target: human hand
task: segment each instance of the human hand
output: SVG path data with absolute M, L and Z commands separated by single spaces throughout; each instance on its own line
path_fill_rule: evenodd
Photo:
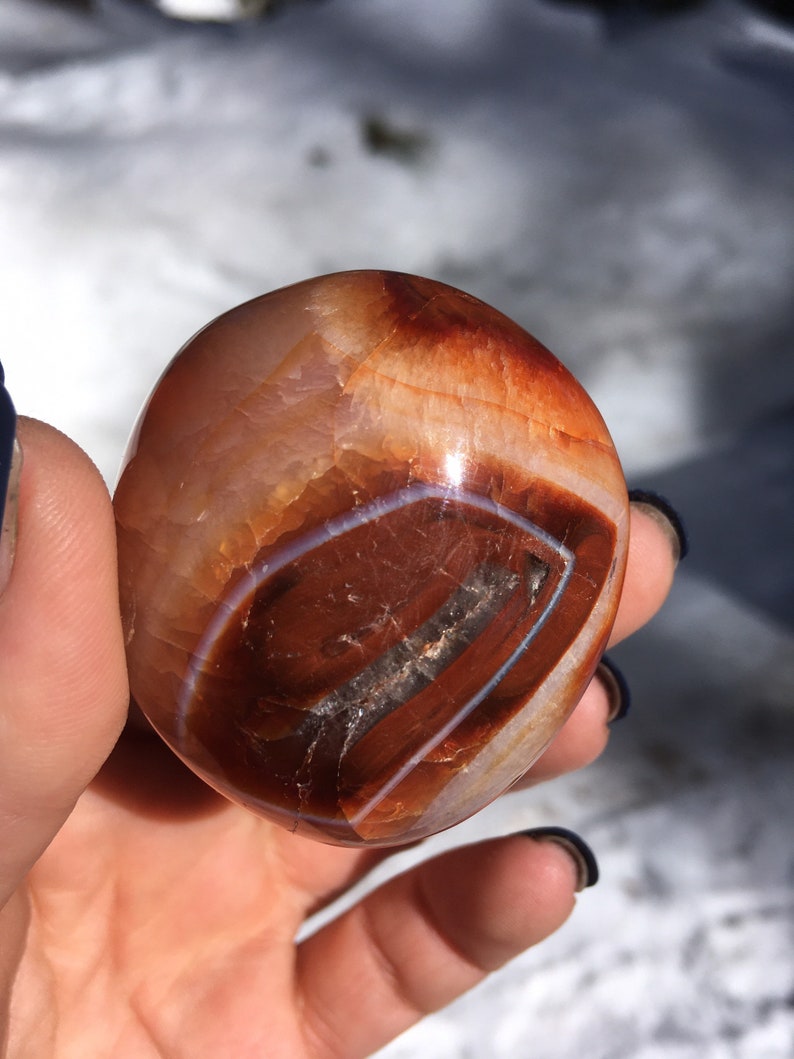
M 583 867 L 575 848 L 522 835 L 499 838 L 438 856 L 385 883 L 298 946 L 294 936 L 305 919 L 364 876 L 387 852 L 335 848 L 297 837 L 227 802 L 194 777 L 154 736 L 128 728 L 113 748 L 126 720 L 128 693 L 116 588 L 114 525 L 108 493 L 87 457 L 66 438 L 40 423 L 25 420 L 18 427 L 24 458 L 19 505 L 19 533 L 12 576 L 0 601 L 0 908 L 0 1043 L 5 1025 L 10 1059 L 204 1059 L 260 1057 L 271 1059 L 352 1059 L 372 1053 L 425 1014 L 450 1002 L 491 971 L 557 929 L 572 910 Z M 612 644 L 636 630 L 658 610 L 670 587 L 675 562 L 665 523 L 642 506 L 633 509 L 629 567 Z M 601 752 L 607 740 L 610 700 L 605 683 L 596 679 L 554 743 L 526 777 L 528 784 L 581 766 Z

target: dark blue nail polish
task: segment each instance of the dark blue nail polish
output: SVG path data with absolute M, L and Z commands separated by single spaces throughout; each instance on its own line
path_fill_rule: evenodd
M 21 452 L 16 439 L 16 412 L 12 401 L 4 385 L 5 378 L 2 363 L 0 363 L 0 594 L 4 591 L 10 577 L 16 541 L 18 486 L 21 463 Z
M 601 660 L 596 671 L 596 676 L 605 688 L 609 697 L 610 706 L 607 719 L 607 723 L 611 724 L 624 718 L 629 712 L 631 705 L 631 691 L 624 675 L 620 669 L 606 654 Z
M 16 434 L 16 412 L 12 401 L 4 385 L 5 377 L 1 361 L 0 364 L 0 524 L 2 524 L 3 513 L 5 509 L 14 451 L 14 446 Z
M 688 535 L 681 516 L 669 501 L 664 496 L 651 491 L 640 489 L 631 489 L 628 494 L 631 503 L 646 508 L 668 535 L 672 545 L 675 559 L 679 561 L 685 557 L 689 550 L 689 544 Z
M 595 855 L 590 847 L 577 833 L 565 828 L 556 826 L 549 826 L 528 830 L 521 834 L 534 840 L 551 842 L 563 847 L 576 864 L 578 877 L 577 892 L 595 885 L 599 878 L 599 868 Z

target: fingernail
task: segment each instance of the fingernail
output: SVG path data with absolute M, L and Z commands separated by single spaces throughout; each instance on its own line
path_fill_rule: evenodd
M 619 667 L 608 656 L 603 656 L 596 670 L 596 677 L 605 689 L 609 700 L 607 723 L 611 724 L 624 718 L 630 710 L 631 702 L 631 692 L 625 677 Z
M 552 826 L 532 829 L 522 833 L 526 836 L 540 842 L 551 842 L 558 845 L 566 851 L 574 862 L 577 872 L 576 892 L 580 892 L 586 888 L 594 886 L 599 878 L 599 870 L 596 858 L 591 848 L 578 834 L 566 828 Z
M 629 490 L 629 499 L 633 506 L 638 507 L 655 520 L 666 534 L 670 542 L 674 557 L 677 562 L 684 558 L 689 550 L 688 536 L 682 518 L 666 498 L 654 492 L 640 489 Z
M 13 403 L 4 386 L 4 372 L 0 362 L 0 595 L 4 592 L 10 579 L 14 556 L 17 530 L 18 489 L 22 457 L 21 450 L 16 437 L 16 413 Z

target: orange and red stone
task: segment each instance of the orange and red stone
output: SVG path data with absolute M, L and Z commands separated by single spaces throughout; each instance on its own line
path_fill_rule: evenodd
M 191 340 L 168 367 L 141 415 L 115 497 L 123 616 L 133 698 L 173 750 L 213 787 L 243 805 L 302 834 L 341 844 L 391 845 L 415 840 L 456 823 L 490 802 L 529 767 L 572 711 L 600 658 L 614 618 L 626 560 L 628 513 L 624 476 L 606 427 L 585 391 L 554 356 L 508 318 L 470 296 L 430 279 L 375 271 L 338 274 L 307 281 L 255 299 L 221 316 Z

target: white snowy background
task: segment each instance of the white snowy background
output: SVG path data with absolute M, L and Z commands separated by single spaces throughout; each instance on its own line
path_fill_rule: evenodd
M 233 26 L 175 22 L 132 0 L 57 5 L 40 0 L 0 0 L 0 353 L 18 410 L 53 422 L 84 445 L 112 484 L 137 407 L 171 355 L 199 326 L 230 306 L 273 287 L 339 268 L 383 267 L 425 274 L 459 285 L 507 312 L 549 345 L 586 383 L 612 428 L 631 484 L 665 491 L 684 512 L 693 546 L 665 612 L 616 655 L 634 689 L 634 705 L 602 760 L 584 772 L 498 804 L 436 845 L 550 822 L 579 829 L 600 855 L 602 877 L 561 933 L 381 1052 L 387 1059 L 791 1059 L 794 1048 L 794 27 L 737 0 L 716 0 L 664 18 L 603 19 L 590 7 L 536 0 L 329 0 L 289 4 L 271 17 Z

